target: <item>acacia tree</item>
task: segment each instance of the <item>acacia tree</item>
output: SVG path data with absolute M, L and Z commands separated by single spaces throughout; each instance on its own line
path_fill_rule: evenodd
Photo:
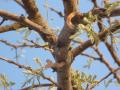
M 21 28 L 23 28 L 22 29 L 27 27 L 30 32 L 31 30 L 36 32 L 41 36 L 45 43 L 45 45 L 40 45 L 38 42 L 31 40 L 25 38 L 25 42 L 23 43 L 17 44 L 17 45 L 7 41 L 7 40 L 0 39 L 0 43 L 1 42 L 15 49 L 20 48 L 26 47 L 37 48 L 43 48 L 46 50 L 51 51 L 49 52 L 53 55 L 55 62 L 54 64 L 51 60 L 46 60 L 46 65 L 41 66 L 41 64 L 41 63 L 37 57 L 36 60 L 37 64 L 40 64 L 40 68 L 38 69 L 34 69 L 28 65 L 24 65 L 14 61 L 1 56 L 0 55 L 0 60 L 16 65 L 19 68 L 26 70 L 25 73 L 30 74 L 34 76 L 36 76 L 36 78 L 41 77 L 51 82 L 48 84 L 34 84 L 34 83 L 30 86 L 23 87 L 21 90 L 29 90 L 33 88 L 44 87 L 57 87 L 57 90 L 90 90 L 92 89 L 101 82 L 107 78 L 112 74 L 117 81 L 120 82 L 120 76 L 118 72 L 120 64 L 120 59 L 118 55 L 117 54 L 116 47 L 119 45 L 115 45 L 116 43 L 116 39 L 119 38 L 120 21 L 118 20 L 110 20 L 113 18 L 120 15 L 120 7 L 119 9 L 120 2 L 119 0 L 114 2 L 113 3 L 108 0 L 103 0 L 104 6 L 103 8 L 99 7 L 96 0 L 91 0 L 94 6 L 89 12 L 85 13 L 80 12 L 79 7 L 79 0 L 61 0 L 61 2 L 63 2 L 64 9 L 64 13 L 61 12 L 51 7 L 47 6 L 47 8 L 56 13 L 62 18 L 64 18 L 64 24 L 63 28 L 59 31 L 61 33 L 57 34 L 55 33 L 53 28 L 49 27 L 47 20 L 42 16 L 40 11 L 39 11 L 35 2 L 37 1 L 33 0 L 13 0 L 18 4 L 24 9 L 27 14 L 27 16 L 23 15 L 18 15 L 2 10 L 0 10 L 0 15 L 2 19 L 0 23 L 0 34 L 11 31 L 15 31 Z M 80 73 L 71 69 L 71 66 L 75 59 L 78 55 L 82 55 L 94 59 L 92 60 L 97 60 L 103 63 L 108 68 L 110 72 L 104 77 L 99 80 L 95 80 L 95 78 L 93 77 L 88 77 L 83 74 Z M 99 47 L 100 43 L 103 43 L 108 50 L 114 61 L 117 65 L 117 68 L 113 68 L 112 66 L 101 51 Z M 55 81 L 51 79 L 51 78 L 44 75 L 43 71 L 48 68 L 52 68 L 55 73 L 56 71 L 57 75 L 57 80 Z M 0 79 L 3 86 L 7 87 L 12 83 L 8 83 L 5 79 L 5 76 L 1 74 Z M 94 55 L 89 54 L 84 52 L 84 51 L 89 48 L 93 49 L 96 54 Z M 1 25 L 8 20 L 14 21 L 15 22 L 10 25 Z M 103 20 L 105 17 L 108 21 L 108 27 L 106 27 Z M 85 40 L 79 40 L 78 37 L 82 37 L 85 33 L 86 35 Z M 99 30 L 95 30 L 92 25 L 95 23 L 99 28 Z M 83 82 L 84 83 L 87 82 L 87 83 L 84 89 L 82 86 Z M 30 83 L 33 78 L 30 78 L 24 85 L 29 82 Z M 82 77 L 86 77 L 88 79 L 86 79 Z

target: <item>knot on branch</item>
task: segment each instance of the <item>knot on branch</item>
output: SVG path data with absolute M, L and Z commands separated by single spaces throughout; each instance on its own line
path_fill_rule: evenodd
M 24 21 L 25 19 L 25 17 L 22 13 L 20 17 L 21 21 Z
M 73 12 L 69 14 L 66 20 L 66 23 L 70 29 L 75 29 L 78 24 L 80 24 L 83 18 L 83 14 L 82 14 L 79 12 Z
M 47 64 L 45 66 L 46 70 L 48 68 L 52 68 L 54 73 L 54 71 L 57 71 L 65 65 L 65 62 L 58 62 L 60 63 L 56 62 L 58 63 L 54 63 L 50 60 L 47 60 Z

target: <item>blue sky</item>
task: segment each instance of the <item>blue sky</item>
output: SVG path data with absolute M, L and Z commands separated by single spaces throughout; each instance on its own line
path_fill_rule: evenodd
M 33 68 L 37 68 L 38 66 L 35 64 L 34 59 L 35 57 L 39 57 L 44 64 L 46 59 L 50 59 L 53 60 L 53 58 L 51 54 L 49 52 L 42 49 L 26 48 L 24 49 L 18 49 L 19 53 L 22 53 L 21 57 L 19 59 L 19 63 L 23 64 L 27 64 L 33 67 Z M 75 61 L 72 65 L 72 67 L 78 70 L 83 71 L 86 73 L 90 74 L 94 74 L 98 75 L 97 78 L 98 79 L 102 78 L 102 77 L 108 73 L 108 70 L 105 65 L 104 65 L 98 61 L 93 62 L 93 63 L 90 69 L 83 68 L 87 61 L 86 57 L 82 56 L 77 56 Z M 2 61 L 0 61 L 0 73 L 3 73 L 7 75 L 9 79 L 15 81 L 16 83 L 16 84 L 13 88 L 13 90 L 18 90 L 25 79 L 23 72 L 24 71 L 15 67 L 17 66 L 12 65 Z M 44 9 L 45 0 L 35 0 L 37 1 L 36 4 L 38 5 L 39 9 L 42 14 L 48 21 L 50 26 L 55 28 L 60 29 L 63 27 L 64 21 L 63 19 L 62 19 L 55 13 L 48 10 L 48 19 L 47 16 L 47 12 L 45 8 Z M 15 13 L 19 15 L 23 14 L 26 15 L 26 14 L 22 8 L 14 2 L 11 0 L 0 0 L 0 10 L 5 10 L 10 12 Z M 24 37 L 24 34 L 19 32 L 12 31 L 6 33 L 0 34 L 0 39 L 4 39 L 14 43 L 21 42 L 22 42 L 22 38 Z M 15 60 L 15 50 L 10 48 L 10 47 L 5 45 L 2 43 L 0 43 L 0 56 L 3 56 L 7 58 Z M 79 7 L 81 12 L 86 12 L 92 9 L 93 4 L 89 1 L 91 0 L 81 0 L 80 3 L 80 7 Z M 61 0 L 48 0 L 49 5 L 54 8 L 58 10 L 63 12 L 63 6 Z M 100 84 L 100 85 L 93 89 L 94 90 L 120 90 L 120 86 L 116 86 L 115 84 L 109 84 L 111 85 L 107 88 L 104 87 L 104 82 Z M 116 67 L 116 66 L 109 53 L 102 42 L 99 47 L 109 61 L 112 65 L 112 66 Z M 29 39 L 35 40 L 36 38 L 40 38 L 38 34 L 34 32 L 32 32 L 29 37 Z M 53 71 L 50 69 L 49 69 L 44 72 L 52 77 L 55 77 L 56 74 L 51 72 Z M 9 24 L 14 22 L 6 21 L 3 25 Z M 91 54 L 92 53 L 94 54 L 92 50 L 90 49 L 86 50 Z M 99 2 L 99 6 L 103 5 L 102 4 L 102 0 L 98 0 Z M 40 39 L 39 43 L 43 43 L 42 39 L 41 41 Z M 96 29 L 98 28 L 96 27 L 95 27 Z M 112 79 L 112 76 L 111 77 Z

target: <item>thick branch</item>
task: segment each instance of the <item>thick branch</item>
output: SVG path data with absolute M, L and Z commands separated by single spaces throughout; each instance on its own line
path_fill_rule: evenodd
M 24 7 L 29 16 L 29 18 L 38 18 L 38 15 L 40 18 L 40 15 L 37 7 L 34 0 L 22 0 Z
M 75 24 L 77 20 L 78 22 L 79 18 L 80 20 L 82 16 L 78 11 L 77 13 L 78 0 L 63 0 L 64 7 L 64 11 L 65 17 L 64 16 L 65 22 L 64 27 L 63 28 L 59 35 L 57 44 L 59 48 L 60 47 L 64 47 L 62 46 L 67 47 L 68 47 L 71 41 L 69 38 L 71 35 L 75 34 L 76 30 L 76 27 L 72 24 L 74 23 Z
M 24 5 L 25 9 L 29 16 L 28 18 L 32 20 L 34 22 L 40 25 L 41 27 L 42 25 L 43 31 L 49 32 L 47 33 L 51 33 L 49 35 L 45 33 L 41 33 L 40 31 L 37 31 L 42 37 L 44 40 L 52 44 L 56 44 L 55 43 L 57 39 L 57 38 L 54 32 L 53 31 L 48 25 L 47 21 L 45 21 L 41 14 L 39 12 L 34 0 L 22 0 L 22 1 Z
M 64 10 L 65 16 L 66 18 L 69 14 L 78 10 L 78 0 L 63 0 Z
M 102 18 L 108 17 L 108 12 L 107 14 L 106 9 L 102 8 L 96 8 L 92 10 L 92 13 L 95 15 L 97 15 L 101 17 Z M 120 16 L 120 8 L 115 8 L 117 9 L 114 9 L 110 12 L 109 17 Z
M 63 0 L 64 8 L 65 18 L 64 16 L 65 22 L 64 26 L 61 32 L 60 33 L 60 34 L 58 38 L 58 42 L 57 43 L 58 47 L 64 47 L 62 46 L 67 47 L 68 47 L 71 41 L 69 38 L 71 35 L 75 34 L 76 30 L 75 26 L 74 28 L 73 25 L 74 27 L 73 22 L 80 19 L 82 15 L 78 12 L 75 11 L 77 11 L 78 1 L 79 0 Z
M 74 35 L 78 30 L 78 25 L 77 27 L 78 23 L 83 19 L 83 15 L 81 13 L 77 12 L 72 12 L 67 18 L 66 22 L 61 32 L 60 33 L 60 34 L 58 38 L 58 42 L 57 43 L 58 47 L 68 47 L 71 41 L 70 36 Z M 79 21 L 77 20 L 81 20 Z
M 49 32 L 46 31 L 46 29 L 45 31 L 43 27 L 35 23 L 28 19 L 23 16 L 18 16 L 15 14 L 10 13 L 0 10 L 0 16 L 3 16 L 7 18 L 8 19 L 10 19 L 18 22 L 21 23 L 28 25 L 31 29 L 32 28 L 38 32 L 41 33 L 48 35 L 51 35 L 52 37 L 53 34 Z
M 11 25 L 1 26 L 0 27 L 0 33 L 8 32 L 9 31 L 13 31 L 23 27 L 20 23 L 15 23 Z

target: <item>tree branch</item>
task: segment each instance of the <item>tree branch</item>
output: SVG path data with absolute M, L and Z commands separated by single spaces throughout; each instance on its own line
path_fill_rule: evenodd
M 118 74 L 116 73 L 118 72 L 114 72 L 114 70 L 110 64 L 109 63 L 104 56 L 97 47 L 95 48 L 96 47 L 93 48 L 100 57 L 103 64 L 104 63 L 107 67 L 111 72 L 112 72 L 114 76 L 117 80 L 119 82 L 120 82 L 120 78 Z
M 15 23 L 11 25 L 1 26 L 0 27 L 0 33 L 8 32 L 9 31 L 13 31 L 23 27 L 24 26 L 19 23 Z
M 94 8 L 92 11 L 93 15 L 97 15 L 101 17 L 102 18 L 108 17 L 108 12 L 107 14 L 106 9 L 102 8 Z M 109 17 L 120 16 L 120 8 L 117 8 L 113 9 L 110 13 Z
M 19 68 L 26 69 L 27 70 L 31 70 L 31 67 L 30 67 L 23 65 L 19 64 L 9 59 L 5 58 L 1 56 L 0 55 L 0 59 L 6 62 L 14 65 L 18 67 Z
M 118 58 L 116 51 L 115 53 L 114 47 L 107 42 L 106 38 L 105 37 L 104 42 L 111 55 L 114 60 L 118 65 L 119 67 L 120 65 L 120 61 L 119 56 Z M 103 25 L 103 23 L 100 17 L 100 21 L 102 22 L 98 22 L 98 24 L 100 31 L 103 31 L 105 29 Z M 111 23 L 109 21 L 110 26 L 111 28 Z M 109 16 L 108 18 L 110 19 Z
M 87 40 L 87 41 L 83 43 L 79 46 L 72 50 L 73 56 L 74 57 L 75 57 L 85 50 L 86 49 L 91 46 L 94 45 L 91 40 Z M 120 30 L 120 22 L 116 23 L 118 24 L 112 26 L 106 30 L 105 29 L 102 33 L 101 31 L 98 36 L 100 40 L 103 40 L 106 36 L 108 33 L 108 29 L 110 32 L 114 32 L 118 30 L 119 28 Z
M 34 0 L 22 0 L 22 1 L 24 5 L 25 9 L 29 16 L 28 17 L 29 19 L 38 24 L 42 27 L 43 31 L 45 31 L 49 33 L 50 34 L 42 33 L 40 32 L 42 31 L 37 31 L 42 37 L 45 41 L 50 43 L 51 45 L 55 45 L 57 38 L 57 37 L 53 31 L 48 25 L 47 21 L 45 21 L 41 14 L 40 14 L 38 9 L 36 5 Z
M 101 60 L 99 59 L 101 58 L 97 57 L 84 53 L 79 54 L 90 58 L 91 58 L 95 60 Z
M 65 19 L 70 13 L 75 12 L 78 10 L 78 3 L 79 5 L 78 0 L 63 0 L 64 9 Z
M 91 90 L 100 83 L 106 79 L 111 75 L 112 75 L 112 72 L 110 72 L 102 78 L 95 84 L 89 87 L 89 90 Z M 120 71 L 120 67 L 118 68 L 113 71 L 114 73 L 118 71 L 119 69 Z
M 31 67 L 19 64 L 9 59 L 5 58 L 1 56 L 0 55 L 0 59 L 6 62 L 14 65 L 18 67 L 19 68 L 23 69 L 28 70 L 35 73 L 35 74 L 39 75 L 39 72 L 36 71 L 31 68 Z M 56 83 L 52 80 L 52 79 L 48 77 L 43 74 L 40 75 L 40 76 L 45 79 L 51 82 L 58 87 L 61 87 Z
M 117 55 L 117 54 L 112 46 L 106 41 L 104 42 L 112 57 L 117 64 L 119 67 L 120 65 L 120 60 L 118 56 Z
M 13 0 L 24 9 L 25 9 L 23 4 L 22 4 L 21 0 Z
M 75 22 L 82 18 L 82 14 L 78 12 L 75 11 L 77 11 L 78 1 L 79 0 L 63 0 L 64 8 L 65 18 L 64 16 L 65 22 L 64 27 L 63 28 L 59 35 L 57 45 L 59 47 L 68 47 L 71 41 L 69 38 L 69 37 L 77 32 L 77 30 L 75 26 L 74 27 L 74 23 L 77 23 Z
M 33 44 L 28 44 L 27 42 L 23 42 L 25 43 L 18 45 L 20 44 L 14 44 L 2 39 L 0 39 L 0 43 L 1 42 L 11 47 L 16 49 L 19 48 L 27 47 L 34 48 L 42 48 L 51 52 L 53 52 L 53 50 L 49 48 L 45 48 L 50 46 L 46 45 L 41 45 L 33 41 L 30 42 Z
M 64 14 L 63 13 L 59 11 L 54 8 L 50 7 L 49 5 L 45 5 L 45 7 L 49 8 L 49 9 L 59 15 L 60 17 L 64 17 Z
M 3 16 L 7 18 L 8 19 L 10 19 L 16 21 L 20 23 L 22 23 L 33 29 L 38 32 L 43 34 L 50 35 L 51 35 L 52 37 L 53 33 L 47 32 L 46 29 L 45 31 L 43 27 L 35 23 L 23 16 L 18 16 L 15 14 L 9 13 L 2 10 L 0 10 L 0 16 Z
M 20 89 L 21 90 L 29 90 L 34 88 L 43 87 L 47 87 L 54 86 L 54 84 L 39 84 L 31 86 L 30 86 Z

